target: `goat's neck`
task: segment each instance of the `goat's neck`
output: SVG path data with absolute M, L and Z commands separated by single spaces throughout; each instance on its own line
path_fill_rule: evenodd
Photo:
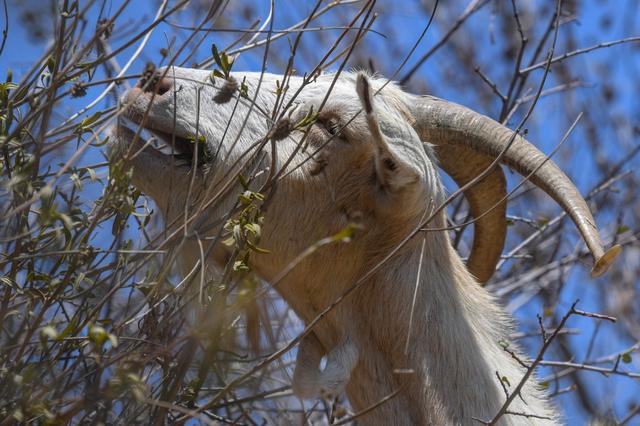
M 448 241 L 428 245 L 420 266 L 420 249 L 408 252 L 392 260 L 353 300 L 358 323 L 355 333 L 358 337 L 361 356 L 347 389 L 350 400 L 356 410 L 365 408 L 400 390 L 397 395 L 380 406 L 368 419 L 367 424 L 479 424 L 473 418 L 490 420 L 504 403 L 505 395 L 496 374 L 506 377 L 512 388 L 518 384 L 525 370 L 500 346 L 509 340 L 509 320 L 487 292 L 474 281 Z M 522 396 L 528 406 L 517 397 L 509 410 L 546 416 L 553 413 L 532 385 L 526 385 Z M 526 424 L 530 421 L 552 424 L 539 419 L 533 420 L 523 417 L 505 416 L 500 424 Z M 429 252 L 429 247 L 447 247 L 446 252 Z M 409 325 L 412 309 L 413 317 L 411 331 Z M 416 285 L 417 270 L 421 273 Z

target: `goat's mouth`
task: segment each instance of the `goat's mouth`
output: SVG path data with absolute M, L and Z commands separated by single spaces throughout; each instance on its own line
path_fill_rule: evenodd
M 150 124 L 148 119 L 142 125 L 128 117 L 119 119 L 117 125 L 119 135 L 129 142 L 129 156 L 148 154 L 181 169 L 191 169 L 203 166 L 209 158 L 208 151 L 203 138 L 198 138 L 188 135 L 181 135 L 175 131 L 171 132 L 160 130 Z

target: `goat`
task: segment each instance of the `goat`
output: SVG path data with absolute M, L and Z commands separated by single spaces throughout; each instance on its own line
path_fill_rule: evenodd
M 491 278 L 503 247 L 506 233 L 506 182 L 500 166 L 490 167 L 496 159 L 525 176 L 552 197 L 571 216 L 595 260 L 592 276 L 603 274 L 621 249 L 617 245 L 605 252 L 587 204 L 567 176 L 531 143 L 489 118 L 461 106 L 433 97 L 411 95 L 381 78 L 353 73 L 319 75 L 313 81 L 294 76 L 234 72 L 226 79 L 212 79 L 209 71 L 173 67 L 162 70 L 154 83 L 142 83 L 125 94 L 123 115 L 187 158 L 186 162 L 165 154 L 124 125 L 114 126 L 110 151 L 111 160 L 124 160 L 133 167 L 132 183 L 156 202 L 168 223 L 185 216 L 185 207 L 197 211 L 186 220 L 187 234 L 216 235 L 234 207 L 239 189 L 236 175 L 252 176 L 251 187 L 268 193 L 260 242 L 271 254 L 252 253 L 250 267 L 268 283 L 278 278 L 277 290 L 306 324 L 315 318 L 356 283 L 360 285 L 318 321 L 299 346 L 292 387 L 297 395 L 308 398 L 345 391 L 354 410 L 361 410 L 397 393 L 361 419 L 365 425 L 465 425 L 492 419 L 506 399 L 495 372 L 512 384 L 518 383 L 526 371 L 503 347 L 512 329 L 511 319 L 480 284 Z M 466 266 L 450 242 L 442 206 L 445 196 L 436 165 L 444 169 L 460 186 L 469 184 L 464 192 L 475 220 L 473 247 Z M 529 380 L 508 410 L 499 420 L 500 425 L 530 424 L 551 425 L 561 420 L 534 380 Z M 339 232 L 355 220 L 362 226 L 350 244 L 323 246 L 301 260 L 299 254 L 321 239 Z M 209 255 L 210 262 L 221 265 L 228 261 L 232 249 L 217 243 Z M 274 123 L 270 114 L 288 103 L 290 107 Z M 193 264 L 200 256 L 185 246 L 184 257 Z M 188 141 L 203 136 L 206 146 L 195 149 Z M 320 359 L 327 355 L 326 368 L 320 370 Z M 509 343 L 510 351 L 519 354 L 516 344 Z

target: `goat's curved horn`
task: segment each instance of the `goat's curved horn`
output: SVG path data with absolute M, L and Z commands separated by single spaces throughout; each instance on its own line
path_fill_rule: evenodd
M 513 136 L 513 131 L 485 116 L 462 106 L 426 95 L 410 107 L 415 120 L 414 128 L 423 140 L 434 144 L 443 168 L 460 185 L 467 183 L 484 171 L 487 167 L 505 148 Z M 533 145 L 520 136 L 516 136 L 500 161 L 524 176 L 531 175 L 530 180 L 549 195 L 569 214 L 585 241 L 594 259 L 594 265 L 591 271 L 591 277 L 599 276 L 607 270 L 621 250 L 620 246 L 616 245 L 605 251 L 592 215 L 585 201 L 573 183 L 551 160 L 545 161 L 547 157 Z M 506 231 L 505 207 L 503 202 L 475 223 L 474 243 L 468 264 L 471 272 L 483 283 L 492 275 L 503 247 Z M 502 170 L 494 170 L 486 178 L 465 192 L 470 204 L 471 214 L 477 218 L 498 203 L 507 194 Z
M 491 171 L 488 175 L 465 191 L 465 196 L 469 204 L 470 212 L 474 219 L 474 238 L 470 256 L 467 262 L 467 267 L 480 283 L 484 284 L 493 274 L 502 252 L 505 242 L 507 229 L 506 214 L 506 202 L 501 202 L 506 196 L 506 180 L 502 169 L 498 166 Z M 459 133 L 442 141 L 446 143 L 434 143 L 440 166 L 451 176 L 460 188 L 470 182 L 491 165 L 492 159 L 488 156 L 480 154 L 472 148 L 460 144 L 458 139 L 467 137 Z M 431 137 L 424 140 L 432 141 Z

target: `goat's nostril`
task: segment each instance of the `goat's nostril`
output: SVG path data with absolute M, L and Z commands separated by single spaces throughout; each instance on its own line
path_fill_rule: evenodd
M 158 95 L 162 95 L 168 92 L 172 87 L 172 82 L 169 78 L 165 77 L 163 78 L 162 78 L 156 83 L 155 87 L 155 91 Z
M 151 78 L 143 78 L 136 83 L 136 87 L 142 88 L 146 93 L 154 92 L 158 95 L 162 96 L 166 93 L 171 89 L 173 84 L 171 79 L 162 76 L 155 73 Z

